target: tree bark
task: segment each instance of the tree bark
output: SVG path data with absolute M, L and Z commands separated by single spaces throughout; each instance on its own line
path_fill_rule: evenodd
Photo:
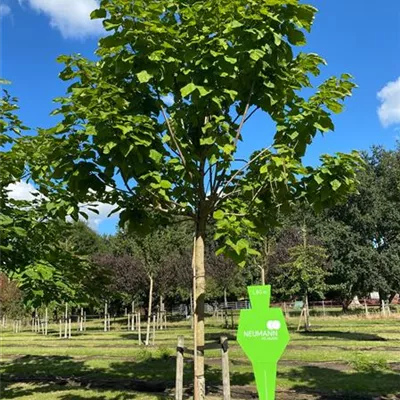
M 148 308 L 147 323 L 146 340 L 145 345 L 147 346 L 149 345 L 150 335 L 151 318 L 152 308 L 153 285 L 153 278 L 150 274 L 149 277 L 150 281 L 149 296 Z
M 310 327 L 310 323 L 309 306 L 308 298 L 308 294 L 306 291 L 305 300 L 305 331 L 309 331 Z
M 265 282 L 265 271 L 264 267 L 260 266 L 261 272 L 261 284 L 263 285 L 267 284 Z
M 204 317 L 205 276 L 205 264 L 204 260 L 205 244 L 205 238 L 206 218 L 200 211 L 197 223 L 194 251 L 194 271 L 195 275 L 194 279 L 195 283 L 194 297 L 195 307 L 194 318 L 195 340 L 196 360 L 194 373 L 195 381 L 194 400 L 201 400 L 205 399 L 205 387 L 204 364 L 204 344 L 205 340 Z

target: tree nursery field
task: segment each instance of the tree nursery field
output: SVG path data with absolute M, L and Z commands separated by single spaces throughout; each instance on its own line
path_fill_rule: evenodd
M 177 336 L 183 335 L 185 340 L 183 388 L 185 398 L 191 398 L 193 389 L 192 356 L 190 350 L 193 332 L 188 321 L 169 322 L 165 330 L 156 330 L 154 345 L 138 345 L 138 331 L 127 331 L 126 318 L 121 317 L 111 321 L 111 330 L 104 333 L 102 320 L 96 319 L 88 322 L 86 331 L 78 333 L 76 324 L 72 325 L 71 339 L 59 338 L 58 326 L 50 324 L 47 336 L 33 332 L 29 326 L 14 334 L 10 325 L 2 330 L 1 381 L 1 399 L 7 399 L 149 399 L 174 399 Z M 290 317 L 288 323 L 291 333 L 291 341 L 279 363 L 277 387 L 277 399 L 400 399 L 400 318 L 392 313 L 392 318 L 370 317 L 313 317 L 311 330 L 307 332 L 296 332 L 298 318 Z M 228 335 L 231 398 L 242 399 L 256 398 L 255 384 L 251 366 L 235 340 L 236 329 L 225 328 L 221 319 L 211 318 L 207 324 L 206 353 L 207 399 L 220 399 L 222 395 L 221 362 L 221 351 L 218 345 L 220 334 Z

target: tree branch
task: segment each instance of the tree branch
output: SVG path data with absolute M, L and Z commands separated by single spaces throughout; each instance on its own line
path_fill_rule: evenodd
M 221 191 L 222 192 L 226 191 L 225 190 L 229 185 L 235 178 L 238 175 L 249 166 L 257 159 L 263 154 L 269 150 L 272 146 L 268 146 L 270 147 L 267 147 L 261 151 L 244 165 L 244 166 L 238 169 L 231 177 L 223 187 Z
M 241 133 L 242 128 L 246 119 L 246 116 L 248 112 L 250 106 L 251 98 L 253 94 L 254 87 L 255 81 L 253 81 L 250 91 L 249 97 L 240 123 L 237 131 L 234 144 L 236 148 L 238 140 Z
M 179 158 L 180 158 L 183 165 L 190 176 L 191 176 L 191 172 L 188 169 L 186 160 L 178 143 L 174 132 L 167 116 L 163 107 L 161 105 L 161 110 L 166 123 L 167 124 L 168 130 L 175 145 L 179 154 Z

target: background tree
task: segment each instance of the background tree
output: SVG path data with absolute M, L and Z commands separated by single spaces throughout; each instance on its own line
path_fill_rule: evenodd
M 195 254 L 196 288 L 195 399 L 205 397 L 204 363 L 204 341 L 205 249 L 206 227 L 212 217 L 217 221 L 217 237 L 222 245 L 220 251 L 242 265 L 251 250 L 247 237 L 276 223 L 278 213 L 287 211 L 295 200 L 306 197 L 309 203 L 320 208 L 347 194 L 353 188 L 354 169 L 360 163 L 357 155 L 322 156 L 320 168 L 304 167 L 302 160 L 308 146 L 316 134 L 333 130 L 331 112 L 341 112 L 343 100 L 350 95 L 354 86 L 349 75 L 329 79 L 318 87 L 317 93 L 301 97 L 301 88 L 311 88 L 310 74 L 318 75 L 324 60 L 316 54 L 293 51 L 292 47 L 306 44 L 304 31 L 310 31 L 316 9 L 296 1 L 223 0 L 217 3 L 213 0 L 177 2 L 166 1 L 133 3 L 120 0 L 103 0 L 91 17 L 104 19 L 103 24 L 109 35 L 100 39 L 94 62 L 79 56 L 62 56 L 58 59 L 66 64 L 60 78 L 71 82 L 67 97 L 58 99 L 61 105 L 54 113 L 62 116 L 61 123 L 34 139 L 31 171 L 41 190 L 49 196 L 58 194 L 67 203 L 57 204 L 57 210 L 78 217 L 80 203 L 92 200 L 103 201 L 119 205 L 122 226 L 128 222 L 132 228 L 149 228 L 157 217 L 156 224 L 166 224 L 173 214 L 192 219 L 196 236 Z M 234 156 L 243 137 L 243 125 L 257 111 L 267 113 L 276 124 L 274 137 L 260 138 L 259 149 L 241 167 Z
M 317 232 L 325 243 L 332 259 L 332 275 L 329 279 L 338 289 L 331 294 L 342 299 L 344 309 L 346 309 L 355 295 L 362 296 L 366 295 L 372 291 L 379 291 L 381 299 L 391 299 L 400 289 L 400 182 L 400 148 L 388 151 L 380 147 L 373 147 L 370 152 L 363 155 L 366 165 L 365 169 L 358 174 L 358 195 L 352 195 L 346 203 L 335 207 L 323 214 L 315 226 Z
M 305 306 L 303 309 L 305 320 L 305 329 L 308 330 L 310 325 L 309 320 L 309 308 L 308 304 L 309 295 L 317 295 L 321 298 L 324 298 L 324 294 L 327 290 L 326 278 L 328 274 L 326 260 L 327 262 L 327 254 L 323 247 L 315 245 L 311 245 L 307 243 L 307 232 L 304 225 L 302 234 L 303 240 L 303 244 L 288 248 L 289 261 L 281 266 L 281 274 L 277 277 L 280 284 L 280 289 L 285 296 L 303 296 Z

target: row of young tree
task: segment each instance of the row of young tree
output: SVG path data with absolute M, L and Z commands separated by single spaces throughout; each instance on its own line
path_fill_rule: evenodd
M 281 218 L 281 224 L 263 236 L 250 239 L 260 255 L 250 257 L 245 267 L 241 268 L 229 258 L 214 253 L 219 244 L 210 240 L 206 247 L 207 292 L 205 300 L 210 303 L 246 298 L 246 285 L 258 283 L 272 283 L 276 301 L 288 301 L 308 295 L 314 300 L 323 299 L 340 300 L 345 311 L 355 296 L 363 297 L 374 291 L 379 292 L 381 299 L 391 301 L 400 288 L 400 149 L 388 150 L 375 146 L 370 152 L 364 154 L 365 168 L 358 173 L 358 193 L 350 196 L 346 202 L 316 215 L 310 208 L 298 207 L 288 216 Z M 66 223 L 46 236 L 40 230 L 23 241 L 23 261 L 3 258 L 3 263 L 12 262 L 36 266 L 25 268 L 22 274 L 15 276 L 24 297 L 34 305 L 56 302 L 62 303 L 100 305 L 107 301 L 118 314 L 133 301 L 147 309 L 158 306 L 158 300 L 170 307 L 182 303 L 192 306 L 192 261 L 194 232 L 191 224 L 178 221 L 141 236 L 121 229 L 113 236 L 101 236 L 92 230 L 84 222 Z M 39 278 L 44 273 L 35 259 L 42 256 L 37 250 L 40 241 L 41 248 L 57 249 L 58 263 L 52 263 L 53 280 Z M 16 290 L 9 286 L 11 295 L 4 292 L 2 303 L 7 304 L 6 297 L 21 299 Z M 48 220 L 46 228 L 53 227 Z

